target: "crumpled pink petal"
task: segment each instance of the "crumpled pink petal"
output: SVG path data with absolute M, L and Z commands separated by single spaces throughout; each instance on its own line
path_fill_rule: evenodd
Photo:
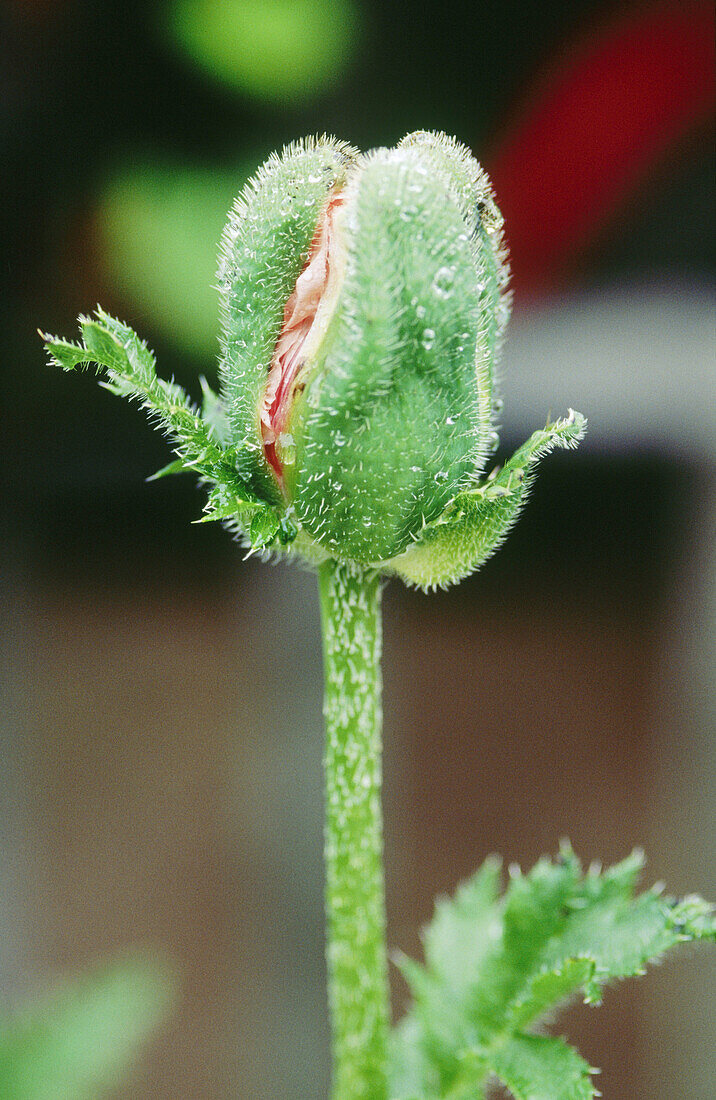
M 295 383 L 304 361 L 302 352 L 313 327 L 320 302 L 328 284 L 331 267 L 331 253 L 335 238 L 334 214 L 343 201 L 343 194 L 334 190 L 318 222 L 307 261 L 286 304 L 283 323 L 269 369 L 268 382 L 260 414 L 261 430 L 266 460 L 274 470 L 280 483 L 283 479 L 282 467 L 275 445 L 287 426 L 292 399 L 299 390 Z

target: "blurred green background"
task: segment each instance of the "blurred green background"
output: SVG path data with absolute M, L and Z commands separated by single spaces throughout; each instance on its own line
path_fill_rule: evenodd
M 322 951 L 320 656 L 314 579 L 304 572 L 246 563 L 223 530 L 193 525 L 203 499 L 188 479 L 143 483 L 168 457 L 162 439 L 88 377 L 65 378 L 47 369 L 36 328 L 71 336 L 77 315 L 97 302 L 138 329 L 157 353 L 159 368 L 198 394 L 198 375 L 217 376 L 215 251 L 227 210 L 249 174 L 270 151 L 297 136 L 327 130 L 364 148 L 392 143 L 413 128 L 441 128 L 465 141 L 493 175 L 514 258 L 515 316 L 502 367 L 506 453 L 548 416 L 573 405 L 590 417 L 590 433 L 579 453 L 546 462 L 526 514 L 498 557 L 459 590 L 426 598 L 391 584 L 386 594 L 386 829 L 390 942 L 413 953 L 433 900 L 495 850 L 526 865 L 567 834 L 583 858 L 617 859 L 638 842 L 648 848 L 650 874 L 677 892 L 715 893 L 714 643 L 716 639 L 714 328 L 713 14 L 709 3 L 603 2 L 381 4 L 368 0 L 8 0 L 0 15 L 2 433 L 0 437 L 1 533 L 0 1008 L 133 943 L 157 946 L 176 961 L 181 983 L 179 1006 L 127 1078 L 118 1077 L 108 1096 L 138 1100 L 324 1097 L 328 1088 L 328 1041 Z M 574 1010 L 564 1028 L 603 1074 L 599 1086 L 609 1100 L 656 1096 L 704 1100 L 714 1078 L 713 963 L 693 954 L 609 998 L 602 1011 Z M 396 1010 L 406 994 L 395 978 Z

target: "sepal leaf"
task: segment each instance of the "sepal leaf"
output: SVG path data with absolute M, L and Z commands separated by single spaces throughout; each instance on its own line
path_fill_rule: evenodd
M 537 463 L 555 448 L 574 449 L 586 432 L 586 419 L 572 409 L 567 416 L 534 433 L 501 468 L 495 471 L 483 482 L 458 494 L 436 520 L 424 526 L 412 546 L 389 563 L 389 569 L 407 582 L 427 590 L 456 583 L 480 567 L 502 543 L 517 519 L 526 501 Z

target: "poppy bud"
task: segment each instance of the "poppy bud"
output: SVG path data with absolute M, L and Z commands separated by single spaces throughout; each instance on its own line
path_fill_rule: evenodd
M 364 155 L 328 138 L 297 144 L 267 163 L 236 204 L 225 233 L 220 278 L 224 307 L 223 390 L 234 438 L 243 445 L 244 473 L 256 491 L 292 512 L 303 533 L 323 554 L 366 564 L 385 563 L 406 552 L 461 492 L 475 487 L 487 457 L 495 447 L 493 370 L 509 308 L 502 222 L 486 176 L 466 149 L 445 136 L 420 133 L 406 137 L 396 149 L 379 149 Z
M 486 462 L 496 448 L 494 370 L 509 313 L 508 274 L 501 219 L 486 175 L 465 147 L 445 135 L 420 132 L 408 136 L 395 148 L 362 153 L 327 136 L 296 143 L 268 160 L 236 200 L 223 236 L 219 274 L 223 328 L 220 396 L 205 388 L 203 408 L 197 409 L 179 387 L 156 376 L 153 356 L 129 328 L 99 310 L 95 318 L 81 318 L 82 344 L 46 337 L 53 360 L 68 370 L 92 362 L 107 373 L 107 385 L 120 395 L 137 397 L 171 434 L 178 458 L 160 474 L 192 469 L 210 489 L 206 519 L 222 520 L 255 548 L 294 553 L 316 564 L 331 558 L 374 568 L 424 588 L 453 583 L 479 566 L 502 539 L 522 508 L 536 462 L 552 448 L 575 446 L 584 434 L 585 419 L 575 412 L 535 433 L 504 466 L 481 480 Z

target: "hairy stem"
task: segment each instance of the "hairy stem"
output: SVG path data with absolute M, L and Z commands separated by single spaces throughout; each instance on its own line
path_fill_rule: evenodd
M 381 788 L 381 580 L 374 572 L 330 561 L 320 567 L 319 578 L 322 617 L 325 678 L 324 714 L 326 729 L 326 811 L 325 838 L 328 988 L 333 1047 L 333 1100 L 383 1100 L 387 1097 L 386 1052 L 389 1019 L 382 842 Z

